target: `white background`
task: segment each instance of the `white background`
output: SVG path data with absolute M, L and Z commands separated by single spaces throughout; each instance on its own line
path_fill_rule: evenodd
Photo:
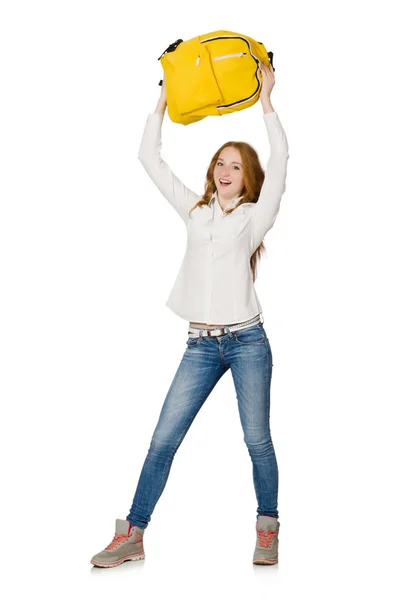
M 392 572 L 396 551 L 395 438 L 396 364 L 395 273 L 396 157 L 395 28 L 387 2 L 199 2 L 137 3 L 123 1 L 13 2 L 1 3 L 0 20 L 1 147 L 0 288 L 2 509 L 0 551 L 7 597 L 72 598 L 270 598 L 395 598 L 396 588 Z M 263 42 L 268 51 L 273 51 L 276 83 L 270 98 L 287 134 L 290 154 L 286 190 L 276 223 L 265 239 L 267 255 L 261 262 L 256 286 L 273 355 L 271 430 L 279 467 L 280 552 L 277 567 L 253 567 L 256 507 L 251 462 L 244 443 L 230 370 L 218 384 L 196 418 L 174 460 L 168 482 L 145 533 L 146 560 L 109 569 L 96 569 L 88 561 L 113 538 L 115 519 L 127 516 L 160 409 L 185 349 L 188 324 L 165 306 L 185 249 L 186 235 L 183 221 L 154 186 L 136 157 L 147 114 L 156 108 L 162 71 L 158 56 L 177 38 L 187 39 L 220 29 L 243 33 Z M 177 175 L 197 193 L 202 193 L 208 161 L 223 142 L 237 138 L 255 146 L 265 167 L 270 152 L 260 102 L 247 110 L 185 126 L 163 119 L 163 156 Z

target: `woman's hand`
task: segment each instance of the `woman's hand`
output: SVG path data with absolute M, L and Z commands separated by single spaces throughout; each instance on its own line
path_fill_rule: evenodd
M 160 114 L 164 116 L 167 105 L 166 91 L 165 82 L 165 74 L 163 71 L 163 76 L 161 90 L 159 98 L 155 109 L 154 112 Z
M 275 78 L 273 68 L 270 62 L 268 67 L 264 62 L 260 62 L 260 68 L 262 75 L 262 82 L 260 96 L 261 99 L 268 99 L 275 84 Z
M 166 101 L 166 96 L 165 73 L 163 72 L 162 84 L 161 89 L 160 97 L 161 99 Z

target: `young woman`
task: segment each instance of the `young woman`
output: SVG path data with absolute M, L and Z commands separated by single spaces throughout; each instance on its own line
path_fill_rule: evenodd
M 123 519 L 116 519 L 116 530 L 112 543 L 92 558 L 91 564 L 110 568 L 128 560 L 144 559 L 143 535 L 166 484 L 174 456 L 199 410 L 220 378 L 231 368 L 245 441 L 253 464 L 253 482 L 257 499 L 256 542 L 253 559 L 254 564 L 274 564 L 278 562 L 278 468 L 269 425 L 272 352 L 263 324 L 262 309 L 254 288 L 256 263 L 260 252 L 264 249 L 263 238 L 275 221 L 285 187 L 288 157 L 287 137 L 270 101 L 270 94 L 275 82 L 273 68 L 261 63 L 262 81 L 260 96 L 271 152 L 264 174 L 255 149 L 243 142 L 227 142 L 214 155 L 209 165 L 204 195 L 199 196 L 186 187 L 173 173 L 161 157 L 161 127 L 167 103 L 164 77 L 161 94 L 154 113 L 148 115 L 138 157 L 154 183 L 180 215 L 187 228 L 187 248 L 179 273 L 166 305 L 181 317 L 189 321 L 187 346 L 165 399 L 140 476 L 129 514 Z

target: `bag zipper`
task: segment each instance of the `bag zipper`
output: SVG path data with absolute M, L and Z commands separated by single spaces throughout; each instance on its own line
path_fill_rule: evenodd
M 240 52 L 240 53 L 224 55 L 222 56 L 214 57 L 213 60 L 218 60 L 227 59 L 233 57 L 239 57 L 247 55 L 247 53 L 245 52 Z
M 240 53 L 224 55 L 225 56 L 214 57 L 213 60 L 218 60 L 227 59 L 233 57 L 239 57 L 247 55 L 248 54 L 244 52 L 240 52 Z M 198 56 L 196 60 L 196 61 L 195 65 L 198 66 L 201 58 L 201 56 Z

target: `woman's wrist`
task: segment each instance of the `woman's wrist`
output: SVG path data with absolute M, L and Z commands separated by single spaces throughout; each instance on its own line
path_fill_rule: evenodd
M 263 111 L 265 114 L 273 112 L 275 112 L 270 100 L 270 97 L 268 96 L 261 96 L 260 99 L 262 104 L 263 110 Z
M 166 98 L 165 98 L 161 96 L 160 97 L 154 112 L 164 115 L 166 110 L 167 102 Z

